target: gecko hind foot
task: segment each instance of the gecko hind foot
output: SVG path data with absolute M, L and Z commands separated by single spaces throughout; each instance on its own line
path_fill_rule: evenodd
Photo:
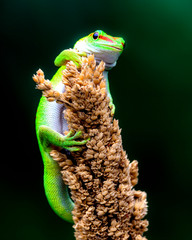
M 69 140 L 74 140 L 82 136 L 83 135 L 82 131 L 77 131 L 76 134 L 74 130 L 70 130 L 68 134 L 64 136 L 66 137 L 64 137 L 65 139 L 71 141 Z
M 70 132 L 64 137 L 65 139 L 64 143 L 63 141 L 63 145 L 62 147 L 67 150 L 72 151 L 80 151 L 83 149 L 79 146 L 85 145 L 90 139 L 90 138 L 84 140 L 78 141 L 74 140 L 82 136 L 83 135 L 82 131 L 77 131 L 76 134 L 74 130 L 70 130 Z

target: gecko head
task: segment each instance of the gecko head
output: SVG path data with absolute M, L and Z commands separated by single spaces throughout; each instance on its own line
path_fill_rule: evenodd
M 75 46 L 74 44 L 74 49 L 76 49 L 81 52 L 85 52 L 87 55 L 94 54 L 96 61 L 99 62 L 102 60 L 105 62 L 106 70 L 108 70 L 114 67 L 125 46 L 125 42 L 123 38 L 119 37 L 113 37 L 107 34 L 103 31 L 102 30 L 98 30 L 94 32 L 76 42 Z

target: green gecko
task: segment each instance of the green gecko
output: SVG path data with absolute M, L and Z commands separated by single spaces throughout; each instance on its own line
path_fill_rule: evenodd
M 66 135 L 63 133 L 68 130 L 67 123 L 63 116 L 64 106 L 55 102 L 48 102 L 46 98 L 42 96 L 37 110 L 36 119 L 36 131 L 38 142 L 44 165 L 44 187 L 46 196 L 50 205 L 57 215 L 69 222 L 73 223 L 72 216 L 72 211 L 74 207 L 74 204 L 69 195 L 67 186 L 63 182 L 58 163 L 51 158 L 50 151 L 55 147 L 59 147 L 70 153 L 72 151 L 78 151 L 82 148 L 79 146 L 86 144 L 88 140 L 77 141 L 77 139 L 83 134 L 79 131 L 75 133 L 71 131 Z M 98 64 L 102 59 L 105 63 L 105 67 L 104 76 L 106 80 L 107 91 L 111 101 L 112 114 L 114 114 L 115 108 L 114 104 L 112 103 L 112 99 L 109 88 L 108 77 L 108 71 L 116 65 L 116 62 L 123 50 L 125 45 L 123 38 L 117 37 L 113 37 L 100 30 L 94 32 L 76 42 L 73 49 L 64 50 L 57 56 L 54 63 L 60 68 L 58 70 L 51 80 L 52 85 L 54 89 L 60 92 L 64 92 L 65 88 L 62 82 L 62 72 L 66 67 L 66 63 L 69 61 L 73 61 L 79 69 L 81 66 L 82 58 L 93 53 Z

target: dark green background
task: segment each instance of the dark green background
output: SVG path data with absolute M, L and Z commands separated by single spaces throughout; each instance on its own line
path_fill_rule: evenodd
M 34 122 L 36 109 L 41 93 L 35 89 L 35 85 L 31 77 L 38 68 L 42 68 L 49 80 L 57 69 L 53 63 L 54 59 L 61 50 L 69 48 L 80 38 L 97 29 L 101 29 L 114 36 L 121 36 L 125 38 L 127 47 L 118 62 L 117 67 L 112 70 L 109 77 L 111 90 L 116 108 L 115 116 L 119 121 L 122 131 L 123 145 L 131 160 L 135 159 L 139 161 L 140 174 L 139 183 L 136 188 L 148 192 L 149 212 L 147 217 L 150 222 L 149 230 L 146 235 L 150 239 L 156 240 L 185 239 L 192 239 L 191 175 L 192 161 L 192 0 L 153 0 L 83 1 L 75 0 L 71 1 L 19 0 L 3 0 L 1 4 L 0 20 L 1 24 L 1 46 L 3 55 L 1 59 L 1 101 L 2 117 L 5 122 L 1 128 L 4 143 L 1 147 L 1 188 L 0 239 L 5 240 L 11 239 L 20 240 L 30 240 L 39 239 L 44 240 L 73 239 L 73 230 L 71 224 L 64 222 L 53 213 L 44 195 L 42 179 L 43 173 L 43 167 L 36 139 Z M 7 132 L 3 137 L 3 130 Z

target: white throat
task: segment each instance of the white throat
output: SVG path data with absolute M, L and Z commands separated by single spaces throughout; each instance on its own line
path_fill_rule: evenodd
M 105 50 L 101 51 L 102 50 L 98 48 L 94 48 L 88 44 L 84 41 L 79 41 L 75 44 L 74 49 L 76 49 L 80 52 L 85 52 L 88 56 L 92 54 L 94 54 L 95 59 L 98 65 L 102 59 L 105 63 L 105 69 L 108 70 L 109 70 L 115 66 L 116 66 L 116 62 L 119 56 L 119 54 L 117 54 L 112 51 Z

